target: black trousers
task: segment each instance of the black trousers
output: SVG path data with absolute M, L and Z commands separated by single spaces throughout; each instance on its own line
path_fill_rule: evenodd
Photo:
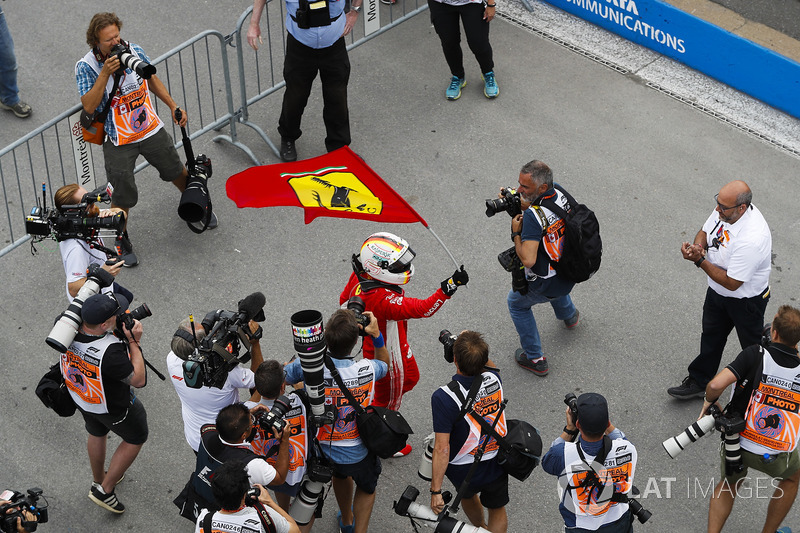
M 721 296 L 709 287 L 707 291 L 703 308 L 701 346 L 700 353 L 689 366 L 689 375 L 704 387 L 716 375 L 729 334 L 735 328 L 742 349 L 760 342 L 764 324 L 764 317 L 769 298 L 769 287 L 760 295 L 749 298 L 736 298 Z
M 300 128 L 302 116 L 308 100 L 314 80 L 319 72 L 322 87 L 323 101 L 323 117 L 327 135 L 325 140 L 326 150 L 331 151 L 350 144 L 351 140 L 347 99 L 347 88 L 350 72 L 350 64 L 344 38 L 340 38 L 330 47 L 319 49 L 310 48 L 297 41 L 291 34 L 287 34 L 286 54 L 283 72 L 286 84 L 278 130 L 281 138 L 294 141 L 303 134 Z
M 460 44 L 461 38 L 459 18 L 463 24 L 469 48 L 475 56 L 483 74 L 494 70 L 492 49 L 489 39 L 489 21 L 483 20 L 484 8 L 483 4 L 473 3 L 462 5 L 452 5 L 444 4 L 435 0 L 428 0 L 431 21 L 441 41 L 443 51 L 452 75 L 461 78 L 465 76 L 463 61 L 463 56 Z

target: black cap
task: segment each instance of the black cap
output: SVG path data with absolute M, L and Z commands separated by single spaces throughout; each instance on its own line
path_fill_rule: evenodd
M 81 310 L 81 317 L 84 323 L 91 325 L 98 325 L 103 323 L 111 317 L 125 312 L 129 305 L 128 300 L 121 294 L 108 292 L 90 296 L 84 303 Z
M 596 435 L 604 433 L 607 428 L 609 423 L 608 406 L 606 399 L 601 395 L 597 393 L 584 393 L 578 397 L 577 402 L 578 416 L 578 420 L 580 424 L 580 429 L 584 432 L 591 435 Z

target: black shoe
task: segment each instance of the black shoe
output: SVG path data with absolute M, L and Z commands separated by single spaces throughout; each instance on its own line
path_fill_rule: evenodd
M 94 484 L 93 484 L 88 495 L 90 499 L 100 506 L 114 513 L 119 514 L 125 512 L 125 507 L 117 498 L 113 491 L 108 494 L 104 492 L 102 488 Z
M 703 397 L 705 393 L 705 388 L 698 384 L 694 379 L 689 376 L 687 376 L 679 386 L 667 388 L 668 395 L 678 399 L 690 399 L 696 397 Z
M 297 160 L 297 154 L 295 145 L 295 141 L 291 140 L 282 139 L 281 142 L 280 155 L 281 159 L 285 162 L 293 162 Z
M 137 265 L 139 262 L 137 257 L 133 250 L 131 241 L 125 233 L 120 240 L 116 241 L 116 250 L 118 255 L 124 262 L 123 266 L 129 268 Z
M 515 351 L 514 357 L 517 364 L 523 368 L 534 373 L 536 375 L 542 377 L 546 376 L 549 372 L 549 366 L 546 359 L 544 356 L 538 361 L 534 362 L 526 356 L 526 355 L 521 347 Z
M 577 308 L 575 313 L 571 318 L 564 320 L 565 326 L 566 324 L 567 329 L 572 329 L 578 325 L 580 314 Z

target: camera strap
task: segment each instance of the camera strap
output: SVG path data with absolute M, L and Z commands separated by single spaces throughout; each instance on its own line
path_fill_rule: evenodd
M 612 447 L 612 443 L 611 439 L 608 435 L 604 435 L 602 447 L 591 463 L 587 461 L 584 453 L 581 447 L 580 442 L 576 443 L 576 451 L 584 466 L 588 468 L 586 476 L 579 485 L 574 486 L 567 483 L 566 490 L 571 491 L 578 488 L 586 488 L 601 487 L 605 486 L 600 481 L 599 476 L 592 465 L 594 463 L 603 465 Z M 628 503 L 629 497 L 627 494 L 614 491 L 609 501 L 613 503 Z M 612 489 L 616 486 L 612 480 Z
M 330 372 L 338 387 L 347 401 L 357 414 L 361 414 L 364 413 L 364 409 L 345 385 L 331 357 L 326 353 L 324 356 L 324 363 Z
M 483 373 L 473 379 L 472 385 L 468 393 L 466 398 L 464 398 L 459 384 L 453 379 L 447 386 L 462 402 L 462 406 L 459 418 L 467 414 L 472 417 L 481 426 L 481 435 L 488 435 L 494 439 L 505 453 L 510 453 L 511 447 L 501 435 L 496 431 L 495 426 L 505 405 L 505 399 L 501 406 L 501 410 L 495 418 L 495 424 L 490 424 L 481 416 L 480 416 L 472 410 L 476 397 L 478 391 L 482 383 L 482 379 Z
M 95 112 L 89 113 L 82 109 L 80 117 L 81 126 L 87 129 L 91 126 L 93 122 L 99 122 L 104 124 L 111 106 L 114 97 L 119 87 L 123 72 L 117 72 L 114 76 L 114 83 L 111 91 L 108 96 L 108 100 L 100 113 Z

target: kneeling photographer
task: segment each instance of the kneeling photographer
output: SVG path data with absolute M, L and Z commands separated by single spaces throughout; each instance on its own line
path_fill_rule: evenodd
M 504 397 L 498 369 L 489 358 L 489 348 L 481 334 L 473 331 L 464 331 L 451 343 L 445 342 L 445 359 L 455 365 L 456 373 L 450 383 L 436 390 L 431 397 L 434 436 L 430 492 L 432 511 L 441 513 L 445 506 L 442 487 L 445 475 L 458 490 L 469 475 L 467 490 L 462 495 L 463 509 L 472 524 L 495 533 L 502 533 L 508 530 L 508 519 L 505 507 L 508 503 L 508 474 L 502 469 L 497 460 L 499 445 L 495 439 L 484 435 L 481 425 L 471 416 L 471 411 L 483 417 L 502 437 L 507 433 L 506 419 L 501 407 Z M 479 462 L 472 472 L 475 455 L 485 439 L 488 439 Z M 485 519 L 484 506 L 488 511 L 488 519 Z
M 280 441 L 275 468 L 267 462 L 264 457 L 257 454 L 252 450 L 250 443 L 257 432 L 256 421 L 259 412 L 264 412 L 266 407 L 259 405 L 249 410 L 243 403 L 237 403 L 224 407 L 218 414 L 214 424 L 207 424 L 201 427 L 201 441 L 197 456 L 195 469 L 183 490 L 173 502 L 180 510 L 180 515 L 195 522 L 201 509 L 217 510 L 211 482 L 219 468 L 226 463 L 233 461 L 242 461 L 251 485 L 257 484 L 278 486 L 284 483 L 288 471 L 289 459 L 289 432 L 273 429 L 273 433 Z
M 88 497 L 100 506 L 114 513 L 122 513 L 126 508 L 115 495 L 115 487 L 137 456 L 148 436 L 147 417 L 142 403 L 133 393 L 130 387 L 143 388 L 147 381 L 146 367 L 139 342 L 142 335 L 142 324 L 137 320 L 128 318 L 123 328 L 120 319 L 130 304 L 122 294 L 107 293 L 93 295 L 86 299 L 81 310 L 82 321 L 74 338 L 65 353 L 61 353 L 61 370 L 70 395 L 83 416 L 88 434 L 88 452 L 93 478 Z M 109 462 L 108 471 L 104 471 L 108 431 L 114 431 L 122 440 Z
M 339 528 L 342 533 L 367 533 L 374 502 L 378 479 L 381 473 L 381 462 L 379 457 L 368 450 L 361 438 L 356 421 L 356 413 L 334 379 L 329 369 L 325 365 L 322 384 L 324 388 L 324 403 L 334 407 L 334 421 L 321 426 L 317 434 L 321 452 L 333 469 L 332 485 L 340 511 L 338 516 Z M 367 311 L 361 316 L 369 318 L 369 324 L 365 327 L 357 321 L 355 312 L 349 309 L 339 309 L 333 313 L 323 328 L 313 328 L 323 334 L 327 351 L 345 386 L 363 407 L 369 406 L 375 395 L 375 382 L 387 374 L 389 354 L 375 316 Z M 362 359 L 355 362 L 351 353 L 359 339 L 359 332 L 363 330 L 371 339 L 375 359 Z M 299 358 L 285 367 L 287 384 L 295 384 L 304 380 L 303 361 Z M 304 384 L 309 391 L 314 384 L 307 378 Z
M 238 533 L 242 532 L 281 533 L 299 533 L 299 529 L 293 519 L 272 500 L 263 485 L 256 483 L 252 488 L 244 463 L 240 461 L 231 461 L 220 466 L 211 480 L 210 489 L 220 510 L 216 512 L 205 509 L 199 515 L 196 524 L 195 533 Z
M 637 449 L 626 439 L 624 434 L 609 422 L 607 401 L 602 395 L 595 393 L 585 393 L 577 397 L 572 393 L 566 395 L 566 424 L 561 435 L 553 441 L 551 447 L 542 459 L 542 467 L 547 473 L 557 476 L 560 501 L 559 509 L 565 523 L 565 531 L 578 532 L 629 533 L 633 531 L 632 523 L 635 515 L 643 523 L 651 515 L 635 501 L 628 498 L 633 488 L 633 481 L 637 460 Z
M 218 386 L 201 383 L 188 384 L 184 371 L 184 364 L 203 349 L 212 357 L 217 356 L 204 341 L 220 319 L 221 311 L 214 311 L 206 315 L 200 326 L 196 328 L 191 318 L 184 319 L 173 336 L 171 344 L 171 350 L 166 359 L 168 372 L 180 400 L 186 441 L 196 454 L 200 444 L 200 428 L 206 424 L 213 424 L 219 411 L 223 408 L 239 401 L 239 389 L 253 390 L 256 386 L 254 370 L 260 365 L 263 359 L 259 341 L 262 329 L 255 320 L 243 321 L 242 327 L 247 324 L 245 331 L 249 345 L 250 369 L 238 363 L 224 374 Z M 262 318 L 256 313 L 255 318 Z
M 67 296 L 70 301 L 75 298 L 87 279 L 87 270 L 90 264 L 98 264 L 115 278 L 124 264 L 119 249 L 113 248 L 119 243 L 106 243 L 99 233 L 103 229 L 117 230 L 117 236 L 121 237 L 125 219 L 120 209 L 99 209 L 96 203 L 98 199 L 108 201 L 107 194 L 99 191 L 88 192 L 76 182 L 59 188 L 53 196 L 58 215 L 50 228 L 59 242 L 59 248 L 66 276 L 66 286 Z M 101 292 L 116 292 L 124 295 L 128 301 L 132 301 L 133 295 L 127 290 L 115 282 L 111 287 L 101 289 Z
M 767 346 L 754 345 L 743 350 L 733 362 L 715 376 L 707 386 L 701 416 L 720 410 L 717 401 L 729 385 L 736 383 L 732 400 L 725 410 L 726 415 L 744 414 L 744 429 L 737 437 L 741 455 L 737 467 L 730 468 L 730 450 L 736 442 L 728 442 L 727 436 L 720 453 L 722 460 L 721 472 L 722 478 L 716 486 L 709 504 L 708 532 L 713 533 L 721 531 L 731 511 L 740 483 L 747 475 L 749 466 L 779 481 L 767 509 L 764 532 L 776 532 L 795 500 L 800 479 L 800 459 L 797 448 L 800 424 L 798 383 L 798 343 L 800 339 L 800 310 L 783 304 L 779 309 L 763 342 Z

